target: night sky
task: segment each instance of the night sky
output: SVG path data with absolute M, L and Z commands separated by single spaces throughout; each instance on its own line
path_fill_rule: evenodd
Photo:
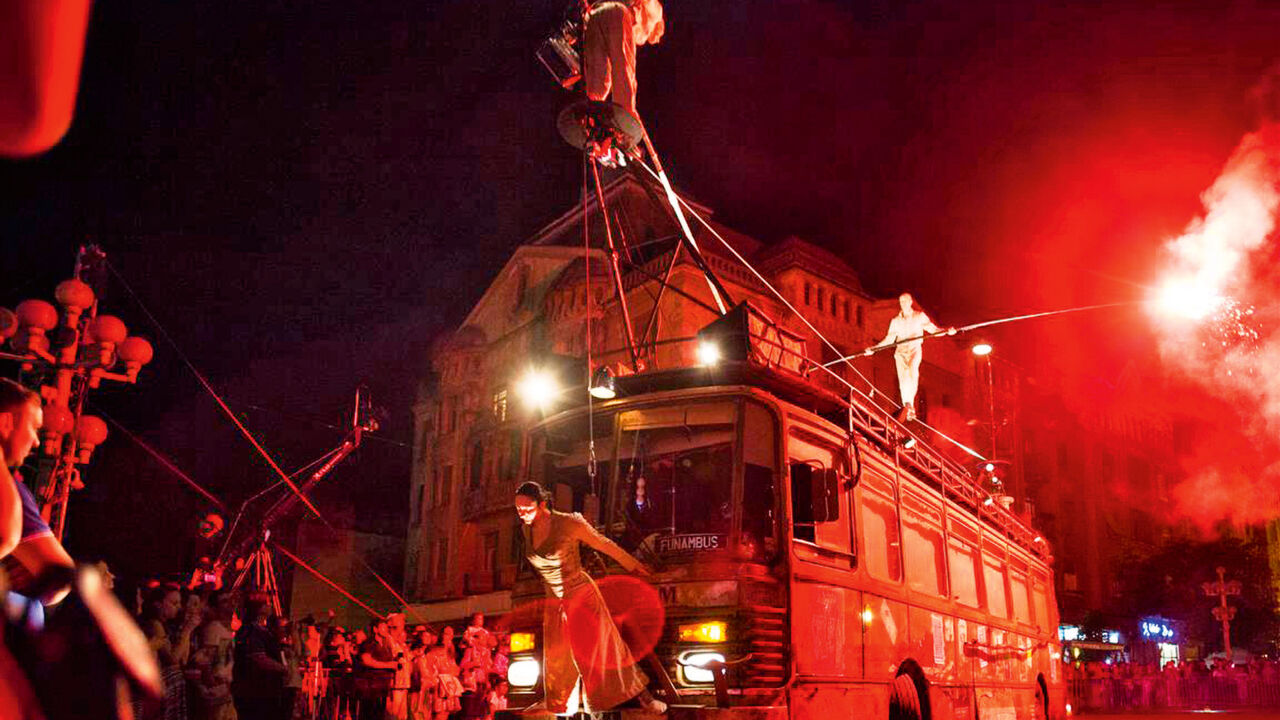
M 40 295 L 69 275 L 78 243 L 96 241 L 192 362 L 203 371 L 288 469 L 338 445 L 354 387 L 364 380 L 390 415 L 386 429 L 329 479 L 317 502 L 336 515 L 354 498 L 361 527 L 403 527 L 407 507 L 412 403 L 432 339 L 458 324 L 516 245 L 577 201 L 580 163 L 554 132 L 555 113 L 567 100 L 532 55 L 562 14 L 559 2 L 315 2 L 304 3 L 101 2 L 93 8 L 75 123 L 63 143 L 37 159 L 0 162 L 0 263 L 5 279 L 0 305 Z M 794 233 L 842 254 L 876 295 L 911 290 L 940 323 L 958 325 L 1008 314 L 1135 299 L 1158 270 L 1160 242 L 1181 232 L 1241 136 L 1260 122 L 1255 88 L 1276 61 L 1280 8 L 1256 2 L 871 2 L 709 0 L 668 3 L 664 44 L 639 52 L 640 109 L 676 185 L 731 226 L 770 242 Z M 103 307 L 155 342 L 158 356 L 137 387 L 101 389 L 91 396 L 98 408 L 146 438 L 213 491 L 236 503 L 274 480 L 117 282 L 109 283 Z M 72 507 L 68 545 L 81 557 L 104 557 L 128 575 L 177 570 L 204 504 L 117 432 L 99 452 Z M 1138 311 L 1016 327 L 1000 335 L 1028 367 L 1108 380 L 1129 360 L 1152 361 L 1151 338 Z

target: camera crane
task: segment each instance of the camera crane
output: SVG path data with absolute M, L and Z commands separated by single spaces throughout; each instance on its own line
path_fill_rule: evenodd
M 272 557 L 268 543 L 274 526 L 290 514 L 307 494 L 340 463 L 360 447 L 364 433 L 377 431 L 379 425 L 368 389 L 362 385 L 356 389 L 355 404 L 350 429 L 340 445 L 331 452 L 327 460 L 309 476 L 299 489 L 299 494 L 289 493 L 277 500 L 262 516 L 254 533 L 247 533 L 233 544 L 235 527 L 248 505 L 284 483 L 279 481 L 242 503 L 225 545 L 215 564 L 219 575 L 222 568 L 233 567 L 243 558 L 243 564 L 231 589 L 238 590 L 248 582 L 251 588 L 266 595 L 274 612 L 280 615 L 282 610 Z

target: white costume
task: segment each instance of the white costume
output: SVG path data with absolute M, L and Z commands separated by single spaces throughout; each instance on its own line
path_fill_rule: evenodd
M 924 312 L 914 310 L 909 317 L 901 312 L 891 320 L 886 337 L 878 344 L 882 346 L 910 338 L 918 338 L 897 345 L 894 354 L 901 399 L 904 408 L 908 408 L 907 415 L 908 419 L 914 419 L 914 400 L 918 389 L 923 340 L 919 338 L 927 333 L 939 333 L 939 329 Z
M 638 118 L 635 105 L 636 91 L 636 45 L 659 43 L 665 28 L 663 8 L 659 0 L 609 0 L 593 5 L 587 16 L 584 34 L 583 62 L 587 95 L 590 99 L 600 101 L 609 99 Z

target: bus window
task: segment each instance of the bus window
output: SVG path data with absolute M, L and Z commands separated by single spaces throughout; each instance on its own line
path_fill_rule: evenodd
M 1009 614 L 1006 585 L 1005 584 L 1005 564 L 1003 560 L 986 556 L 984 560 L 984 582 L 986 594 L 988 612 L 996 617 L 1007 618 Z
M 870 492 L 864 492 L 861 507 L 860 519 L 862 527 L 865 557 L 863 561 L 870 575 L 878 579 L 896 582 L 901 579 L 900 543 L 899 539 L 897 513 L 893 500 L 884 499 Z
M 914 590 L 936 596 L 944 596 L 947 586 L 942 534 L 940 527 L 914 512 L 908 510 L 903 513 L 903 553 L 908 586 Z
M 1032 624 L 1030 612 L 1027 577 L 1025 571 L 1015 568 L 1009 573 L 1010 583 L 1011 603 L 1015 620 L 1025 624 Z
M 822 441 L 795 433 L 790 439 L 790 468 L 793 535 L 796 539 L 816 544 L 824 549 L 851 554 L 848 518 L 841 509 L 847 502 L 848 493 L 843 490 L 841 452 Z
M 789 464 L 793 514 L 794 537 L 813 543 L 817 541 L 817 529 L 821 524 L 837 522 L 840 518 L 840 481 L 835 471 L 821 466 L 814 461 L 800 461 Z
M 744 441 L 742 450 L 744 466 L 741 535 L 740 542 L 744 557 L 765 561 L 773 560 L 778 546 L 775 531 L 777 517 L 775 483 L 776 434 L 774 418 L 765 408 L 754 403 L 746 403 L 745 408 Z
M 742 536 L 741 541 L 744 554 L 748 558 L 767 561 L 772 559 L 776 553 L 777 545 L 774 533 L 775 515 L 774 488 L 774 470 L 770 467 L 747 463 L 744 469 Z
M 532 438 L 532 453 L 530 459 L 530 478 L 540 483 L 551 492 L 555 509 L 566 512 L 582 512 L 588 521 L 595 523 L 602 521 L 599 499 L 607 494 L 605 469 L 612 458 L 612 416 L 596 417 L 594 425 L 597 471 L 594 478 L 589 471 L 590 445 L 587 439 L 588 427 L 584 419 L 576 418 L 555 426 L 543 428 Z M 463 496 L 464 503 L 476 502 L 482 493 L 472 487 Z
M 977 577 L 979 570 L 979 558 L 976 545 L 956 537 L 954 530 L 948 546 L 952 594 L 956 601 L 969 607 L 976 608 L 980 606 Z
M 698 553 L 726 548 L 733 512 L 731 499 L 733 458 L 732 447 L 732 425 L 707 425 L 701 426 L 663 427 L 622 432 L 619 448 L 620 499 L 627 528 L 620 543 L 631 551 L 645 544 L 659 555 Z

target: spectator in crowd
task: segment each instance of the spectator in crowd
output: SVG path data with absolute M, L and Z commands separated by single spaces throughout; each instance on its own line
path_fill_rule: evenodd
M 387 701 L 386 712 L 388 720 L 406 720 L 408 715 L 408 696 L 412 675 L 412 669 L 409 659 L 408 639 L 406 627 L 406 619 L 404 613 L 390 613 L 387 618 L 388 635 L 398 659 L 397 667 Z
M 491 634 L 485 627 L 485 617 L 483 613 L 477 612 L 472 615 L 470 623 L 463 633 L 462 641 L 462 645 L 464 649 L 474 646 L 488 647 Z
M 343 627 L 333 625 L 325 636 L 321 660 L 327 679 L 322 706 L 322 717 L 345 720 L 351 716 L 350 700 L 353 692 L 352 678 L 353 664 L 352 650 Z
M 194 711 L 191 715 L 197 720 L 237 720 L 231 693 L 233 658 L 233 636 L 230 625 L 234 610 L 233 596 L 228 592 L 216 591 L 209 596 L 204 621 L 196 631 L 194 649 L 191 655 L 191 665 L 194 677 L 190 685 L 194 689 L 192 707 Z
M 452 627 L 446 625 L 442 630 L 439 643 L 428 652 L 428 660 L 432 665 L 437 680 L 432 707 L 433 720 L 446 720 L 450 714 L 461 710 L 460 700 L 463 690 L 459 677 L 460 668 L 457 662 L 456 650 L 453 643 L 454 631 Z
M 192 634 L 203 619 L 197 605 L 184 605 L 181 589 L 175 585 L 160 585 L 150 590 L 140 618 L 140 625 L 151 649 L 155 654 L 162 673 L 164 688 L 162 715 L 166 720 L 187 718 L 185 667 L 190 655 Z
M 487 713 L 484 720 L 493 720 L 495 713 L 506 710 L 508 705 L 507 698 L 509 686 L 507 681 L 505 675 L 494 674 L 490 680 L 491 689 L 488 694 L 487 701 Z
M 504 634 L 498 638 L 493 661 L 492 674 L 506 679 L 509 666 L 510 638 L 508 634 Z
M 278 716 L 282 720 L 292 720 L 297 714 L 305 661 L 294 633 L 293 625 L 287 617 L 273 617 L 276 638 L 281 648 L 282 663 L 285 668 L 280 708 L 281 712 Z
M 235 639 L 235 644 L 232 691 L 239 720 L 279 720 L 286 668 L 284 664 L 278 639 L 269 626 L 271 608 L 265 599 L 254 597 L 246 603 L 245 621 Z
M 320 630 L 312 617 L 308 616 L 296 624 L 296 645 L 300 653 L 300 671 L 302 675 L 301 697 L 300 702 L 303 717 L 310 718 L 316 717 L 319 709 L 319 700 L 323 695 L 320 672 L 320 657 L 322 646 Z
M 39 505 L 17 471 L 34 448 L 39 445 L 38 432 L 44 420 L 39 395 L 6 378 L 0 378 L 0 556 L 11 589 L 46 605 L 59 603 L 69 591 L 74 575 L 74 562 L 42 518 Z
M 236 632 L 233 594 L 207 585 L 186 592 L 176 583 L 149 582 L 140 617 L 156 655 L 169 670 L 166 704 L 150 714 L 135 710 L 135 718 L 186 718 L 188 703 L 193 720 L 466 720 L 489 720 L 506 706 L 506 638 L 483 629 L 483 619 L 476 619 L 463 634 L 463 667 L 459 664 L 454 630 L 447 627 L 438 635 L 425 624 L 407 630 L 403 617 L 396 614 L 371 622 L 368 632 L 349 632 L 327 621 L 324 636 L 310 615 L 296 623 L 271 615 L 266 598 L 253 597 L 245 604 L 245 621 Z M 351 642 L 358 636 L 368 638 L 358 649 Z M 181 695 L 183 669 L 187 688 L 185 700 Z
M 415 634 L 412 643 L 410 658 L 413 672 L 409 702 L 409 716 L 411 720 L 429 720 L 433 713 L 433 702 L 438 681 L 438 674 L 435 669 L 434 659 L 429 654 L 437 642 L 437 637 L 429 628 L 422 626 Z
M 359 647 L 356 681 L 361 720 L 383 720 L 395 674 L 403 657 L 399 656 L 390 635 L 387 622 L 384 618 L 375 618 L 370 624 L 369 638 Z

